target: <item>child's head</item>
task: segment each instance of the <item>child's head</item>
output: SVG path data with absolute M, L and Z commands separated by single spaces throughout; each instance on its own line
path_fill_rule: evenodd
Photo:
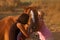
M 21 23 L 22 24 L 27 24 L 28 23 L 29 15 L 24 13 L 18 18 L 17 22 Z

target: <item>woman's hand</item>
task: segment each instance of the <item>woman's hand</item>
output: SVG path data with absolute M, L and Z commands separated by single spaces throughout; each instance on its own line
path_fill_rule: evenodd
M 27 32 L 23 26 L 19 23 L 17 23 L 17 26 L 20 30 L 25 36 L 25 37 L 29 37 L 28 33 Z

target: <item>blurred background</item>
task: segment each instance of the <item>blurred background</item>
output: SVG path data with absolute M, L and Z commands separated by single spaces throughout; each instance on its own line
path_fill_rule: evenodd
M 41 10 L 45 13 L 44 18 L 45 23 L 49 29 L 49 31 L 50 29 L 55 39 L 56 40 L 60 40 L 60 0 L 0 0 L 0 20 L 4 18 L 6 16 L 11 16 L 12 15 L 13 16 L 21 14 L 23 11 L 22 5 L 23 6 L 27 6 L 31 5 L 38 6 L 40 7 L 40 11 Z

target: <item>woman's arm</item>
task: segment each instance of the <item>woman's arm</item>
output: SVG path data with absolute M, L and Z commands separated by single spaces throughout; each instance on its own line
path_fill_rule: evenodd
M 17 23 L 17 26 L 20 30 L 25 36 L 25 37 L 29 37 L 28 33 L 27 32 L 24 27 L 22 27 L 20 23 Z

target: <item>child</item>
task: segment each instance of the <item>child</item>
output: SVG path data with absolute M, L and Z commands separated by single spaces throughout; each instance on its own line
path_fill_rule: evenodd
M 44 13 L 43 12 L 39 12 L 38 10 L 38 16 L 39 14 L 38 18 L 39 16 L 39 21 L 40 27 L 38 33 L 40 35 L 40 39 L 43 40 L 53 40 L 52 34 L 45 24 L 43 20 L 43 17 Z

